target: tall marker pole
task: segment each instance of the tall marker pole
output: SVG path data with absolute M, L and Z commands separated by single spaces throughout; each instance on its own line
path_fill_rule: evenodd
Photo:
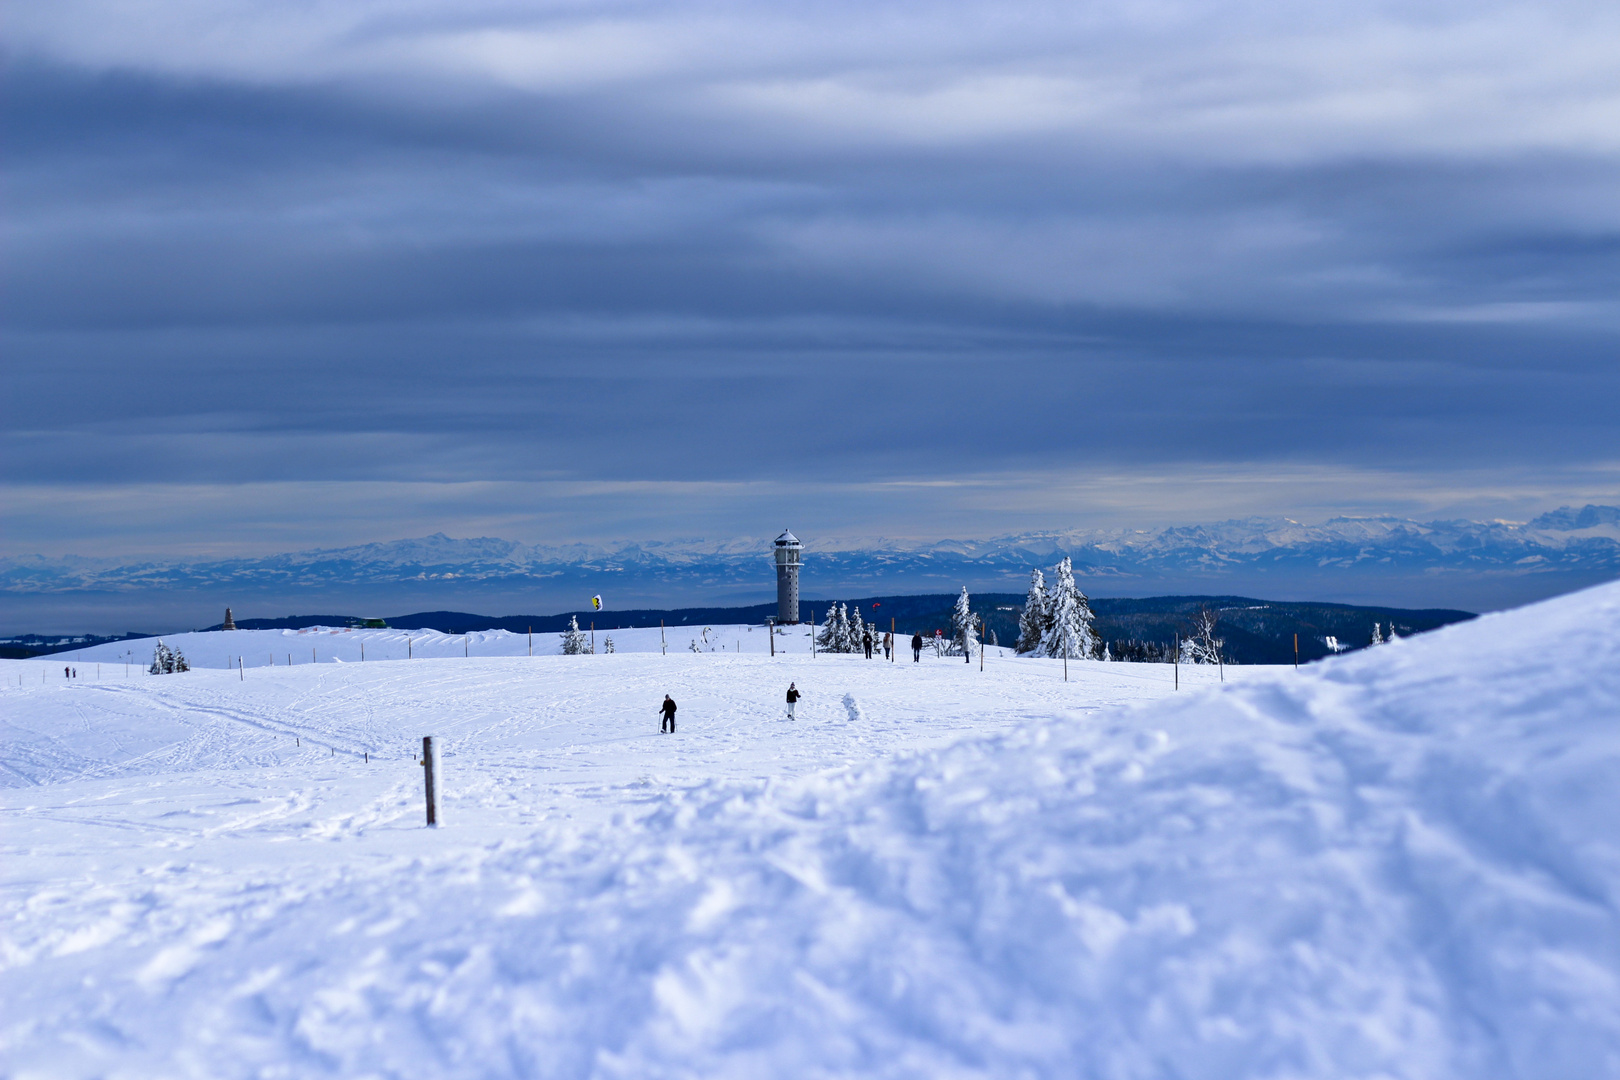
M 660 619 L 661 653 L 667 656 L 667 642 L 665 636 L 665 625 L 664 620 Z
M 1299 661 L 1298 632 L 1295 632 L 1293 636 L 1294 654 L 1294 667 L 1297 671 Z
M 434 740 L 432 736 L 423 736 L 422 762 L 424 771 L 426 806 L 426 823 L 428 827 L 436 827 L 436 788 Z
M 984 669 L 985 645 L 985 633 L 984 635 L 985 624 L 984 620 L 981 616 L 980 623 L 981 667 L 981 673 Z
M 1174 683 L 1174 689 L 1179 690 L 1179 634 L 1177 634 L 1174 644 L 1173 651 Z
M 896 623 L 895 618 L 891 615 L 891 624 L 890 639 L 891 643 L 890 652 L 890 657 L 891 663 L 894 662 L 895 655 L 898 651 L 898 642 L 895 636 L 895 627 Z
M 528 627 L 528 655 L 532 658 L 532 625 Z

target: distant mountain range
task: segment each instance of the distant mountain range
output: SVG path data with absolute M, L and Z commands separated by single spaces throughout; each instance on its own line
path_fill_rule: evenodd
M 1490 609 L 1620 576 L 1620 506 L 1557 509 L 1528 522 L 1339 517 L 1312 526 L 1282 518 L 1253 518 L 1152 530 L 1081 530 L 1018 534 L 979 540 L 808 539 L 802 589 L 807 597 L 879 592 L 1020 588 L 1031 566 L 1048 566 L 1068 553 L 1092 595 L 1143 595 L 1150 592 L 1242 593 L 1311 599 Z M 761 602 L 775 595 L 767 536 L 721 542 L 680 542 L 538 547 L 495 538 L 455 539 L 439 534 L 421 538 L 239 559 L 127 562 L 70 557 L 0 558 L 0 595 L 10 607 L 70 598 L 198 594 L 237 604 L 238 615 L 309 609 L 316 598 L 361 598 L 384 611 L 423 601 L 510 603 L 507 611 L 570 610 L 598 591 L 625 606 Z

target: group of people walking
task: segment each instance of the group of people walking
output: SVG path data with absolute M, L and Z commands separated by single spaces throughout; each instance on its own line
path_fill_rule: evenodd
M 661 733 L 673 734 L 675 730 L 675 718 L 678 706 L 671 696 L 666 694 L 660 709 L 661 718 Z M 788 720 L 794 720 L 796 704 L 802 695 L 791 681 L 786 693 L 786 711 Z M 921 633 L 915 633 L 911 642 L 914 662 L 919 662 L 924 642 Z M 892 632 L 882 634 L 881 643 L 885 660 L 891 657 L 894 644 Z M 869 632 L 863 635 L 862 643 L 867 660 L 873 658 L 874 638 Z
M 874 638 L 870 630 L 862 633 L 861 642 L 866 659 L 874 659 L 874 646 L 880 643 L 885 661 L 891 659 L 895 647 L 894 636 L 891 632 L 884 632 L 880 640 Z M 914 662 L 919 662 L 924 642 L 921 633 L 915 633 L 911 640 Z

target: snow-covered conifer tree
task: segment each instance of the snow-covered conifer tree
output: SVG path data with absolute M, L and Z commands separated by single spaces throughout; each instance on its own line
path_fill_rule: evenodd
M 171 670 L 176 673 L 189 671 L 189 664 L 181 651 L 177 649 L 172 652 L 173 666 Z
M 577 616 L 571 616 L 568 630 L 559 635 L 561 639 L 561 652 L 565 655 L 576 655 L 587 654 L 591 651 L 587 638 L 581 631 L 577 622 Z
M 605 636 L 604 645 L 604 652 L 607 654 L 613 654 L 615 651 L 615 644 L 611 635 Z
M 969 593 L 964 585 L 952 613 L 952 653 L 970 657 L 979 647 L 976 624 L 976 616 L 971 612 Z
M 1375 622 L 1370 642 L 1371 645 L 1376 646 L 1384 644 L 1384 639 L 1381 632 L 1380 624 Z
M 864 622 L 857 605 L 850 621 L 848 632 L 849 647 L 848 652 L 860 652 L 864 649 L 862 642 L 863 635 L 870 630 Z
M 1030 586 L 1019 622 L 1020 634 L 1015 649 L 1018 654 L 1034 653 L 1039 649 L 1050 622 L 1049 602 L 1047 596 L 1044 576 L 1039 568 L 1032 570 Z
M 160 674 L 171 673 L 175 670 L 172 651 L 159 639 L 155 648 L 153 661 L 149 669 L 149 674 L 155 675 Z
M 825 613 L 825 620 L 816 640 L 818 648 L 825 652 L 838 652 L 843 650 L 839 647 L 838 616 L 838 606 L 830 603 Z
M 853 648 L 850 637 L 851 627 L 851 622 L 846 604 L 840 603 L 837 610 L 837 616 L 835 622 L 835 635 L 833 651 L 844 653 L 852 652 Z
M 1075 582 L 1070 557 L 1065 556 L 1054 569 L 1054 582 L 1049 593 L 1050 622 L 1040 650 L 1043 655 L 1056 658 L 1066 656 L 1071 659 L 1093 658 L 1100 654 L 1101 644 L 1093 628 L 1094 618 L 1087 599 Z

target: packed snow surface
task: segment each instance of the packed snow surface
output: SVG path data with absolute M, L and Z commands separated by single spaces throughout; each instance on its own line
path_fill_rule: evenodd
M 125 677 L 111 655 L 3 663 L 0 885 L 0 1072 L 12 1077 L 1245 1077 L 1620 1077 L 1620 583 L 1295 670 L 1182 668 L 1179 694 L 1165 666 L 1070 662 L 1013 659 L 900 661 L 687 648 L 587 656 L 431 654 L 425 658 L 204 667 L 183 675 Z M 443 827 L 423 828 L 421 735 L 442 740 Z M 273 651 L 246 633 L 213 635 L 220 657 Z M 658 735 L 656 708 L 666 691 L 679 702 L 677 734 Z M 782 701 L 790 679 L 805 693 L 792 723 Z

